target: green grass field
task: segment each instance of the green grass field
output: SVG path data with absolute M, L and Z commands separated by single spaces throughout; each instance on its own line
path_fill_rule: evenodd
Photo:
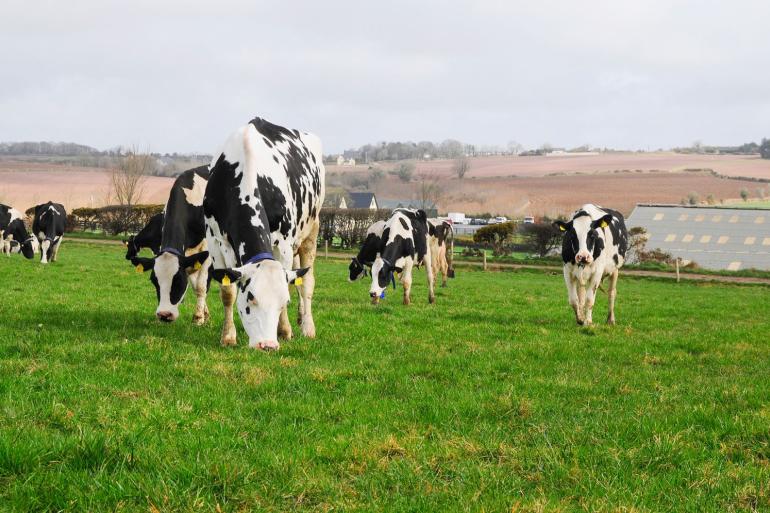
M 315 307 L 318 338 L 287 341 L 277 354 L 248 350 L 244 332 L 234 350 L 218 346 L 221 315 L 217 290 L 208 298 L 213 320 L 201 329 L 191 325 L 191 294 L 179 322 L 164 326 L 154 320 L 155 296 L 147 276 L 137 275 L 123 259 L 121 247 L 64 242 L 58 263 L 45 267 L 17 256 L 0 262 L 0 511 L 749 511 L 770 509 L 770 346 L 768 342 L 769 292 L 766 287 L 684 283 L 620 278 L 616 327 L 579 328 L 575 326 L 560 274 L 542 272 L 486 273 L 461 270 L 447 289 L 439 289 L 436 305 L 427 305 L 423 271 L 418 271 L 411 307 L 401 306 L 398 291 L 377 308 L 369 304 L 365 283 L 347 284 L 344 263 L 319 263 Z M 601 297 L 594 318 L 604 319 L 607 299 Z

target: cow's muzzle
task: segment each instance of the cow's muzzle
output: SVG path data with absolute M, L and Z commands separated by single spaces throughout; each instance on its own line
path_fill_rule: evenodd
M 175 316 L 172 312 L 164 311 L 160 311 L 162 312 L 157 312 L 157 317 L 160 321 L 169 323 L 175 321 Z

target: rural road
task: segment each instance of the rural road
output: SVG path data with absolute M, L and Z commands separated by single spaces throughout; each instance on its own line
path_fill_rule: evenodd
M 680 273 L 681 281 L 712 282 L 744 284 L 753 284 L 770 285 L 770 278 L 731 276 L 689 273 Z M 562 267 L 554 266 L 502 263 L 487 263 L 488 270 L 518 269 L 530 269 L 562 273 Z M 621 275 L 643 277 L 649 277 L 671 279 L 677 279 L 674 272 L 639 270 L 631 269 L 621 269 Z M 110 245 L 122 245 L 121 241 L 69 237 L 65 240 L 77 242 Z M 483 267 L 483 262 L 461 261 L 454 261 L 456 267 Z M 330 259 L 348 261 L 351 257 L 349 253 L 333 252 L 328 253 Z M 318 251 L 319 258 L 323 258 L 323 250 Z

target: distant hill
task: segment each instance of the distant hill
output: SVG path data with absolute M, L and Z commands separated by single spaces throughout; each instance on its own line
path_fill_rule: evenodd
M 67 142 L 0 142 L 0 155 L 43 155 L 66 156 L 101 155 L 107 154 L 107 152 L 102 152 L 92 147 L 80 144 Z

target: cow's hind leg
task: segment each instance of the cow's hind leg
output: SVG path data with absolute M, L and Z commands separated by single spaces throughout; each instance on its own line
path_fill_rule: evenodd
M 298 286 L 298 291 L 300 296 L 299 307 L 299 323 L 304 336 L 310 338 L 315 338 L 316 332 L 312 311 L 312 300 L 314 292 L 315 283 L 314 272 L 314 263 L 317 252 L 316 242 L 318 230 L 318 221 L 316 221 L 315 226 L 308 238 L 304 240 L 299 249 L 300 266 L 303 268 L 309 268 L 308 272 L 302 278 L 302 284 Z
M 235 346 L 237 343 L 236 329 L 234 324 L 233 315 L 233 307 L 236 297 L 235 283 L 228 285 L 220 285 L 220 297 L 222 301 L 224 309 L 224 319 L 221 340 L 221 344 L 224 346 Z
M 53 248 L 51 260 L 51 262 L 56 262 L 58 258 L 58 253 L 63 239 L 63 235 L 62 237 L 59 237 L 59 239 L 56 243 Z
M 610 281 L 608 289 L 608 297 L 609 311 L 607 321 L 608 324 L 613 325 L 615 324 L 615 300 L 617 291 L 618 271 L 616 268 L 610 276 Z
M 426 265 L 426 270 L 428 285 L 428 299 L 430 304 L 435 303 L 435 290 L 434 292 L 435 277 L 433 271 L 432 266 Z M 427 254 L 426 256 L 427 262 L 431 262 L 430 245 L 427 239 Z
M 277 334 L 279 339 L 284 340 L 290 340 L 293 336 L 293 332 L 289 321 L 288 312 L 288 306 L 283 306 L 280 314 Z

